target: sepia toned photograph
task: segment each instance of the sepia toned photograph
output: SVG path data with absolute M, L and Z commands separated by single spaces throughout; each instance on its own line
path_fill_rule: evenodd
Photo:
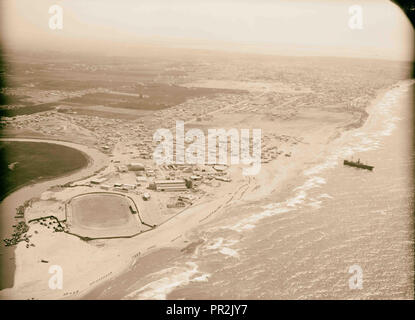
M 409 12 L 415 12 L 415 6 L 385 0 L 67 0 L 0 0 L 0 300 L 171 300 L 160 312 L 163 316 L 211 316 L 243 317 L 251 309 L 248 300 L 414 300 L 414 119 L 414 24 Z M 185 301 L 212 301 L 208 309 Z

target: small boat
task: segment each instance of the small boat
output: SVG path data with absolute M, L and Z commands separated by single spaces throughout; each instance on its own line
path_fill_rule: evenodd
M 352 161 L 344 160 L 344 165 L 345 165 L 358 168 L 364 169 L 372 171 L 374 167 L 374 166 L 367 165 L 360 162 L 360 159 L 357 160 L 359 161 Z

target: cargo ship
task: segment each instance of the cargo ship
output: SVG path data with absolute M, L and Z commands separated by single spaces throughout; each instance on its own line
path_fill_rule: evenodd
M 344 165 L 351 166 L 351 167 L 355 167 L 372 171 L 374 167 L 374 166 L 367 165 L 360 162 L 360 159 L 357 160 L 359 161 L 352 161 L 344 160 Z

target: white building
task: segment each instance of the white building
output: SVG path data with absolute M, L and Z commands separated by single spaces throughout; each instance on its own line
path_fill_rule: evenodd
M 186 184 L 184 180 L 156 180 L 155 182 L 155 186 L 157 191 L 182 191 L 187 190 Z

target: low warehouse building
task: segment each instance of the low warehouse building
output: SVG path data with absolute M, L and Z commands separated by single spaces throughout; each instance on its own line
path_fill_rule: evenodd
M 183 191 L 187 189 L 186 184 L 184 180 L 156 180 L 155 183 L 155 189 L 158 191 Z
M 127 166 L 130 171 L 144 171 L 145 169 L 144 165 L 140 163 L 136 162 L 131 162 L 133 163 L 129 163 L 128 166 Z

